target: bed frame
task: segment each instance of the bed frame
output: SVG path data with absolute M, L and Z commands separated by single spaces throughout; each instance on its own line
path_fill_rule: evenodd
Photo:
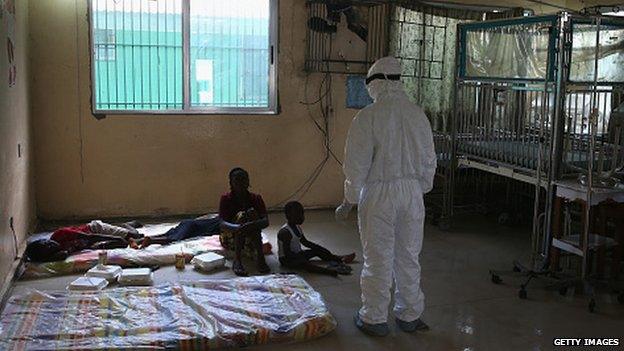
M 458 24 L 455 109 L 451 125 L 450 146 L 451 171 L 447 178 L 451 184 L 444 187 L 446 203 L 445 216 L 453 217 L 453 197 L 460 168 L 470 168 L 535 185 L 533 228 L 533 245 L 534 255 L 548 256 L 553 199 L 557 180 L 584 175 L 594 179 L 589 188 L 616 175 L 624 167 L 624 140 L 621 114 L 614 112 L 624 101 L 624 72 L 616 72 L 617 80 L 599 77 L 601 70 L 597 69 L 603 50 L 613 50 L 624 56 L 624 42 L 620 34 L 624 29 L 624 18 L 601 16 L 579 16 L 563 12 L 554 15 L 516 18 L 500 20 Z M 497 33 L 520 46 L 527 45 L 527 56 L 517 63 L 508 75 L 497 75 L 505 66 L 491 68 L 486 65 L 475 65 L 479 43 L 493 33 Z M 615 47 L 608 47 L 598 38 L 613 29 L 620 37 L 615 39 Z M 577 47 L 575 40 L 583 40 L 583 31 L 590 32 L 589 37 L 596 37 L 594 47 Z M 589 79 L 578 73 L 581 64 L 593 69 Z M 577 58 L 594 54 L 589 62 Z M 531 37 L 527 28 L 536 33 Z M 523 66 L 530 67 L 522 72 Z

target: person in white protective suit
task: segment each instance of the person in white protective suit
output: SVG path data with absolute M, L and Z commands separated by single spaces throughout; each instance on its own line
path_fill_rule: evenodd
M 420 287 L 420 272 L 419 255 L 422 246 L 425 212 L 422 195 L 432 189 L 436 166 L 436 157 L 430 123 L 422 109 L 410 101 L 400 81 L 401 68 L 398 60 L 392 57 L 385 57 L 378 60 L 369 70 L 366 81 L 368 92 L 375 102 L 359 112 L 353 120 L 348 133 L 345 149 L 344 172 L 345 178 L 343 203 L 336 209 L 336 217 L 340 220 L 345 220 L 354 204 L 358 204 L 358 222 L 363 250 L 364 263 L 361 275 L 362 306 L 355 318 L 356 325 L 365 333 L 377 336 L 386 336 L 389 332 L 387 321 L 393 278 L 396 286 L 394 312 L 399 328 L 407 332 L 429 329 L 420 318 L 424 308 L 424 295 Z

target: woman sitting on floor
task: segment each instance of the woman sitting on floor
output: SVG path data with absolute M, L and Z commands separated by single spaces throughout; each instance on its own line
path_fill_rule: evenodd
M 221 220 L 221 228 L 222 232 L 220 237 L 222 246 L 226 249 L 234 252 L 233 270 L 236 275 L 241 276 L 249 275 L 242 264 L 243 251 L 246 256 L 256 259 L 258 271 L 263 274 L 269 273 L 270 269 L 265 260 L 262 247 L 262 239 L 261 230 L 268 227 L 269 223 L 265 204 L 261 196 L 248 191 L 249 185 L 249 177 L 248 172 L 241 168 L 233 168 L 229 174 L 230 191 L 221 197 L 219 209 L 219 216 Z

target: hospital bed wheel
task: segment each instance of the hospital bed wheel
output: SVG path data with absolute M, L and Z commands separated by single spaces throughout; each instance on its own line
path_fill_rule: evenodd
M 595 313 L 596 303 L 595 299 L 591 298 L 588 307 L 588 309 L 590 313 Z
M 624 304 L 624 293 L 620 293 L 617 298 L 617 300 L 620 304 Z
M 523 286 L 519 291 L 518 293 L 518 297 L 521 299 L 527 299 L 527 292 L 525 288 Z
M 492 283 L 496 284 L 500 284 L 502 283 L 502 279 L 500 278 L 501 277 L 495 274 L 493 274 L 492 273 L 491 278 Z
M 567 295 L 568 288 L 564 286 L 559 289 L 559 294 L 563 296 Z

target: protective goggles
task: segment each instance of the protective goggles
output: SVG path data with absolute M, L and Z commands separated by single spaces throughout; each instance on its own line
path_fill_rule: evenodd
M 366 78 L 365 82 L 367 86 L 370 82 L 371 82 L 377 79 L 391 80 L 396 81 L 400 80 L 400 74 L 387 75 L 382 73 L 378 73 L 370 76 Z

